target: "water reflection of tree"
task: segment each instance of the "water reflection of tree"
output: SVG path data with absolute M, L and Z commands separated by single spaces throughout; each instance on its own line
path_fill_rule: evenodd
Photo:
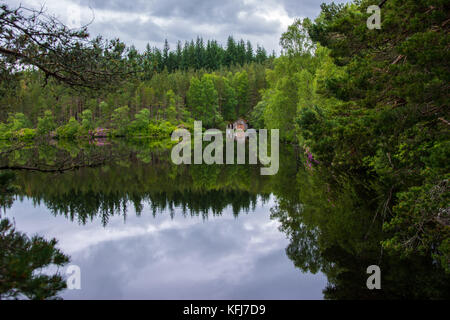
M 149 142 L 138 141 L 132 144 L 120 142 L 100 148 L 89 146 L 74 148 L 67 146 L 42 147 L 38 150 L 28 150 L 28 156 L 14 155 L 14 160 L 30 161 L 34 158 L 46 161 L 47 165 L 54 165 L 69 154 L 78 162 L 97 154 L 105 158 L 106 162 L 100 167 L 82 167 L 62 173 L 45 173 L 37 171 L 23 170 L 17 172 L 16 184 L 20 187 L 19 197 L 30 197 L 37 203 L 43 202 L 55 214 L 60 214 L 84 224 L 97 217 L 105 226 L 113 215 L 126 217 L 128 206 L 133 206 L 138 215 L 144 214 L 144 205 L 148 204 L 150 213 L 155 215 L 169 212 L 172 218 L 178 208 L 182 215 L 201 216 L 206 219 L 210 215 L 219 215 L 230 206 L 235 215 L 253 209 L 258 199 L 268 200 L 271 193 L 278 200 L 272 210 L 272 217 L 280 222 L 280 228 L 291 241 L 285 252 L 298 268 L 304 271 L 325 273 L 328 279 L 328 285 L 324 290 L 325 297 L 331 299 L 422 298 L 448 298 L 450 279 L 429 259 L 417 256 L 404 259 L 381 252 L 380 242 L 387 236 L 381 231 L 382 215 L 376 215 L 380 202 L 364 184 L 353 179 L 337 176 L 317 168 L 312 171 L 303 169 L 298 152 L 292 148 L 284 148 L 280 154 L 280 170 L 276 176 L 262 177 L 257 166 L 230 165 L 219 166 L 207 165 L 175 166 L 169 160 L 170 150 L 165 147 L 156 148 Z M 382 290 L 368 290 L 366 286 L 366 267 L 374 264 L 380 266 L 382 271 Z
M 341 182 L 330 185 L 330 172 L 312 172 L 299 169 L 296 175 L 296 190 L 286 190 L 277 193 L 277 204 L 272 211 L 272 218 L 281 221 L 281 229 L 291 241 L 285 252 L 299 269 L 315 273 L 321 270 L 328 277 L 328 284 L 323 292 L 326 299 L 402 299 L 406 298 L 423 299 L 436 299 L 449 298 L 450 288 L 450 277 L 432 260 L 424 256 L 399 257 L 382 251 L 380 243 L 387 235 L 382 232 L 382 220 L 380 215 L 374 216 L 379 204 L 369 189 L 349 178 L 335 178 Z M 381 290 L 369 290 L 366 285 L 366 281 L 369 276 L 365 271 L 369 265 L 378 265 L 381 269 Z
M 7 208 L 10 208 L 14 201 L 14 194 L 17 190 L 13 185 L 14 175 L 13 173 L 9 171 L 4 171 L 6 172 L 0 172 L 0 203 L 5 213 Z
M 108 160 L 120 156 L 120 154 L 112 153 L 110 149 L 104 148 L 100 148 L 92 144 L 86 143 L 79 145 L 73 142 L 65 141 L 62 140 L 57 142 L 32 144 L 24 144 L 19 148 L 10 148 L 0 145 L 0 149 L 5 150 L 0 158 L 0 170 L 22 170 L 44 172 L 50 173 L 55 172 L 63 172 L 73 170 L 84 167 L 97 167 L 103 165 Z
M 55 214 L 60 214 L 84 224 L 97 217 L 106 225 L 112 215 L 126 215 L 128 206 L 132 205 L 138 215 L 142 213 L 145 203 L 153 214 L 168 211 L 172 216 L 177 207 L 183 215 L 200 215 L 205 219 L 209 214 L 220 215 L 229 205 L 236 216 L 241 212 L 246 212 L 255 207 L 258 198 L 265 200 L 269 199 L 270 189 L 267 178 L 261 177 L 258 166 L 226 165 L 228 166 L 207 165 L 175 166 L 170 161 L 170 148 L 149 149 L 149 145 L 141 141 L 125 142 L 120 141 L 102 148 L 79 147 L 79 150 L 71 155 L 80 165 L 78 169 L 52 173 L 39 170 L 22 170 L 17 172 L 18 180 L 22 188 L 19 197 L 31 197 L 36 204 L 42 202 Z M 59 163 L 70 154 L 71 148 L 59 144 L 51 148 L 43 147 L 22 151 L 22 155 L 14 158 L 19 159 L 52 158 L 51 164 Z M 104 164 L 100 167 L 83 166 L 93 154 L 106 159 Z M 38 156 L 44 151 L 53 157 Z

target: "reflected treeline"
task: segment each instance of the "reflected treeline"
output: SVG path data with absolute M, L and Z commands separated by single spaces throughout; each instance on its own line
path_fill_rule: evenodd
M 153 141 L 148 140 L 126 141 L 113 141 L 98 139 L 89 141 L 77 141 L 55 140 L 45 141 L 41 143 L 0 141 L 0 170 L 23 170 L 50 173 L 54 172 L 59 173 L 87 167 L 98 167 L 116 161 L 131 159 L 138 159 L 142 162 L 149 163 L 152 161 L 151 155 L 166 154 L 171 145 L 171 140 Z M 151 154 L 148 150 L 152 150 Z
M 154 216 L 159 212 L 168 212 L 173 215 L 178 207 L 183 215 L 200 215 L 206 219 L 208 214 L 219 215 L 229 206 L 236 216 L 241 212 L 247 212 L 255 207 L 258 199 L 264 201 L 268 200 L 271 192 L 270 177 L 261 176 L 259 166 L 229 165 L 174 165 L 170 159 L 170 144 L 156 146 L 138 140 L 129 142 L 118 141 L 98 146 L 92 145 L 70 148 L 66 145 L 42 146 L 15 151 L 8 159 L 11 166 L 16 166 L 18 158 L 26 170 L 16 170 L 16 183 L 20 186 L 18 194 L 19 199 L 26 197 L 33 199 L 36 205 L 43 203 L 56 215 L 62 215 L 83 224 L 97 217 L 106 225 L 110 216 L 119 215 L 126 217 L 128 207 L 133 206 L 136 214 L 141 215 L 145 206 L 149 207 Z M 65 166 L 60 162 L 68 162 L 77 169 L 61 171 L 56 168 Z M 92 166 L 92 158 L 101 159 L 102 166 Z M 40 166 L 39 159 L 46 159 L 46 166 Z M 39 167 L 46 171 L 29 169 Z
M 297 149 L 290 146 L 283 146 L 280 150 L 280 170 L 275 176 L 261 176 L 257 165 L 173 165 L 170 160 L 170 143 L 160 142 L 156 144 L 141 140 L 133 142 L 119 141 L 101 145 L 78 146 L 76 150 L 66 145 L 43 146 L 16 151 L 3 160 L 11 165 L 19 158 L 23 166 L 37 166 L 39 161 L 47 161 L 46 168 L 56 168 L 62 160 L 73 165 L 78 165 L 78 169 L 60 171 L 18 170 L 14 182 L 17 198 L 30 197 L 37 204 L 43 203 L 56 215 L 63 215 L 82 224 L 99 218 L 105 226 L 112 215 L 126 216 L 131 205 L 137 214 L 181 214 L 187 216 L 200 216 L 205 219 L 210 215 L 219 215 L 229 206 L 236 215 L 253 210 L 258 200 L 267 201 L 273 194 L 277 202 L 271 210 L 271 218 L 280 221 L 280 230 L 285 233 L 290 242 L 285 251 L 296 267 L 305 272 L 322 272 L 328 277 L 328 284 L 323 292 L 326 299 L 400 299 L 404 298 L 435 299 L 449 298 L 450 288 L 450 278 L 429 255 L 401 257 L 382 251 L 381 242 L 391 236 L 382 231 L 382 224 L 387 218 L 383 212 L 384 199 L 378 198 L 373 186 L 373 181 L 362 181 L 354 177 L 329 172 L 317 165 L 313 168 L 305 168 L 303 158 Z M 370 275 L 365 272 L 369 265 L 378 265 L 381 269 L 381 290 L 369 290 L 365 284 Z M 90 166 L 92 155 L 105 162 L 100 166 Z
M 258 199 L 264 201 L 268 200 L 269 195 L 258 195 L 244 191 L 224 191 L 210 190 L 212 191 L 198 192 L 189 191 L 181 192 L 157 192 L 132 194 L 128 193 L 100 193 L 88 192 L 68 194 L 67 193 L 50 195 L 45 194 L 40 197 L 33 196 L 35 203 L 44 203 L 53 214 L 58 215 L 63 215 L 71 220 L 84 224 L 97 218 L 101 220 L 103 225 L 107 225 L 110 217 L 120 215 L 126 219 L 127 213 L 130 205 L 133 207 L 137 215 L 143 214 L 144 205 L 148 204 L 151 212 L 154 216 L 168 212 L 173 219 L 178 208 L 183 216 L 200 216 L 204 219 L 207 219 L 209 215 L 221 215 L 225 208 L 231 206 L 234 215 L 237 217 L 240 213 L 247 212 L 254 209 Z
M 326 299 L 448 299 L 450 295 L 450 276 L 429 256 L 415 255 L 403 257 L 382 250 L 381 241 L 390 236 L 382 231 L 382 225 L 385 218 L 381 212 L 382 199 L 378 199 L 364 181 L 359 181 L 354 177 L 334 176 L 329 172 L 315 168 L 313 172 L 309 170 L 298 170 L 296 174 L 296 188 L 274 191 L 278 202 L 272 210 L 272 218 L 281 221 L 280 229 L 288 236 L 290 243 L 285 252 L 296 266 L 303 271 L 315 273 L 320 271 L 326 274 L 329 283 L 323 292 Z M 381 290 L 369 290 L 365 284 L 369 276 L 366 268 L 371 265 L 378 265 L 381 270 Z

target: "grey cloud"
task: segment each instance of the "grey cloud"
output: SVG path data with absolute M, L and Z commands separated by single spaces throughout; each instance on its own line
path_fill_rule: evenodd
M 320 11 L 320 4 L 327 1 L 319 0 L 320 1 L 314 0 L 300 0 L 302 1 L 294 0 L 282 0 L 281 2 L 284 6 L 287 12 L 290 17 L 300 17 L 298 16 L 314 18 Z
M 318 16 L 320 12 L 320 5 L 323 3 L 329 4 L 333 2 L 336 3 L 347 3 L 353 1 L 351 0 L 294 0 L 280 0 L 287 12 L 290 17 L 308 17 L 312 19 Z
M 109 39 L 117 37 L 121 38 L 126 37 L 125 40 L 132 39 L 131 41 L 126 41 L 131 44 L 135 41 L 149 41 L 160 42 L 164 41 L 164 30 L 158 25 L 151 21 L 144 22 L 136 21 L 129 21 L 125 22 L 115 21 L 107 21 L 103 22 L 94 23 L 90 26 L 89 31 L 91 35 L 101 34 L 106 36 Z
M 330 4 L 331 0 L 266 0 L 246 2 L 239 0 L 141 0 L 130 1 L 118 0 L 66 0 L 76 4 L 91 8 L 94 12 L 106 10 L 125 18 L 131 14 L 137 14 L 151 18 L 148 22 L 134 21 L 128 21 L 124 19 L 97 19 L 90 25 L 90 32 L 93 36 L 100 34 L 108 38 L 114 38 L 118 37 L 129 45 L 133 44 L 142 51 L 147 43 L 162 47 L 164 39 L 168 39 L 173 48 L 178 39 L 183 42 L 201 36 L 205 39 L 215 39 L 224 44 L 229 34 L 247 40 L 256 41 L 270 52 L 279 49 L 279 39 L 283 30 L 283 23 L 275 16 L 270 16 L 270 8 L 276 9 L 281 5 L 291 19 L 295 17 L 306 17 L 315 18 L 320 11 L 320 5 L 323 1 Z M 38 5 L 44 2 L 49 9 L 60 0 L 21 0 L 26 4 Z M 256 13 L 261 7 L 269 8 L 269 16 L 262 17 Z M 11 0 L 12 5 L 20 0 Z M 55 14 L 64 14 L 64 12 L 51 12 Z M 339 2 L 348 2 L 349 0 L 336 1 Z M 164 20 L 163 24 L 158 22 Z M 153 20 L 157 19 L 158 23 Z
M 102 9 L 123 12 L 140 12 L 147 11 L 154 1 L 138 0 L 131 1 L 111 0 L 70 0 L 74 3 L 79 4 L 83 6 L 88 6 L 95 10 L 96 9 Z
M 233 24 L 228 24 L 229 29 L 233 30 L 238 33 L 252 35 L 256 35 L 273 34 L 280 30 L 281 26 L 281 22 L 274 20 L 270 21 L 262 19 L 259 17 L 254 16 L 250 16 L 243 19 L 239 19 L 237 24 L 231 25 Z
M 146 14 L 163 18 L 180 18 L 192 20 L 196 20 L 199 22 L 209 22 L 213 21 L 217 23 L 229 22 L 231 18 L 234 19 L 239 11 L 250 11 L 252 7 L 244 4 L 242 1 L 236 0 L 227 1 L 219 0 L 194 0 L 190 1 L 170 0 L 152 0 L 148 1 L 142 0 L 135 1 L 105 0 L 72 0 L 73 2 L 78 3 L 84 6 L 89 6 L 93 9 L 99 9 L 108 10 L 126 13 L 129 12 Z

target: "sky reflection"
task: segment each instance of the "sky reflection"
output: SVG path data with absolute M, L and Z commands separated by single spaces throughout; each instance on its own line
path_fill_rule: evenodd
M 30 235 L 37 233 L 47 238 L 56 237 L 59 241 L 59 247 L 72 258 L 71 264 L 80 266 L 82 274 L 82 290 L 66 290 L 60 295 L 66 299 L 322 299 L 327 280 L 323 274 L 312 275 L 296 269 L 284 252 L 289 240 L 278 229 L 278 222 L 270 219 L 269 209 L 274 205 L 273 199 L 263 204 L 260 200 L 254 211 L 234 217 L 231 208 L 227 208 L 221 216 L 210 216 L 206 221 L 199 217 L 183 217 L 181 209 L 176 209 L 174 219 L 165 211 L 153 218 L 149 205 L 145 205 L 141 216 L 137 218 L 133 206 L 129 205 L 125 222 L 123 216 L 112 216 L 105 228 L 97 218 L 83 226 L 60 216 L 53 216 L 44 205 L 33 206 L 32 200 L 25 199 L 21 202 L 17 200 L 6 215 L 15 219 L 17 229 Z

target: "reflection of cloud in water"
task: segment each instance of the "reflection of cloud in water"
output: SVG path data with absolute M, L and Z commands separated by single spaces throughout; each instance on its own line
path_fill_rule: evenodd
M 326 278 L 321 275 L 302 274 L 284 254 L 288 242 L 284 234 L 278 231 L 278 222 L 270 219 L 269 208 L 275 204 L 272 199 L 263 205 L 259 201 L 254 212 L 234 218 L 231 209 L 227 208 L 222 216 L 209 218 L 206 222 L 199 217 L 183 217 L 178 208 L 172 221 L 168 212 L 152 217 L 150 208 L 144 207 L 141 218 L 136 216 L 130 205 L 125 223 L 123 217 L 113 216 L 106 227 L 102 227 L 99 220 L 81 226 L 60 216 L 53 217 L 44 206 L 33 207 L 30 201 L 16 202 L 7 214 L 15 218 L 18 229 L 24 232 L 43 234 L 46 238 L 57 237 L 61 249 L 72 257 L 72 263 L 80 266 L 82 271 L 82 291 L 65 291 L 63 296 L 67 298 L 95 298 L 206 299 L 281 299 L 322 298 L 322 290 L 326 284 Z

